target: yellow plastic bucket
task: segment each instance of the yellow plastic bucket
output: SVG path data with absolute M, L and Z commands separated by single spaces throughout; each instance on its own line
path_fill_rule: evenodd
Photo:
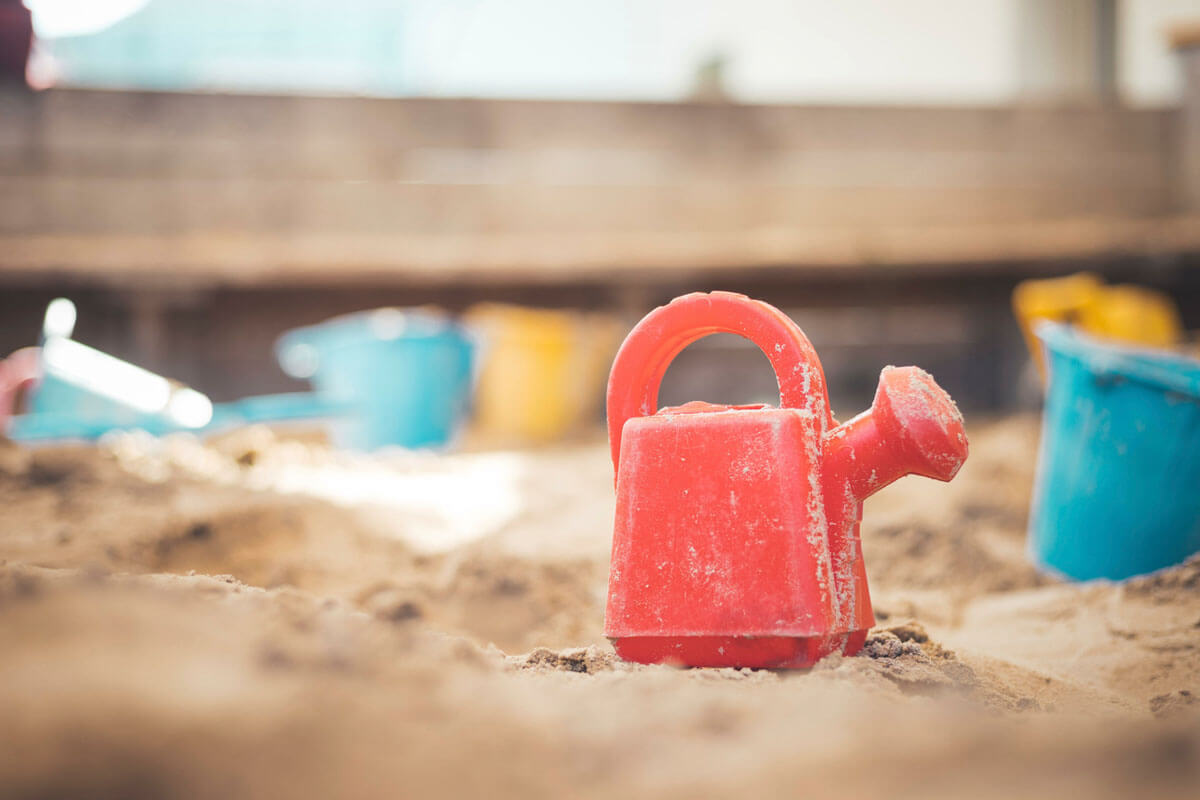
M 1071 324 L 1098 337 L 1118 341 L 1155 347 L 1169 347 L 1177 345 L 1182 340 L 1182 327 L 1177 309 L 1170 297 L 1161 292 L 1132 285 L 1107 286 L 1097 275 L 1085 272 L 1059 278 L 1024 281 L 1017 286 L 1013 295 L 1013 307 L 1024 338 L 1044 381 L 1045 377 L 1044 356 L 1040 342 L 1033 333 L 1034 322 L 1043 320 Z
M 559 439 L 579 429 L 598 409 L 609 362 L 619 334 L 615 320 L 603 315 L 496 304 L 482 304 L 471 309 L 466 316 L 467 323 L 482 336 L 484 352 L 475 395 L 475 433 L 485 443 L 542 443 Z
M 1080 315 L 1080 327 L 1101 337 L 1149 346 L 1168 347 L 1176 345 L 1182 339 L 1182 328 L 1177 308 L 1171 298 L 1160 292 L 1132 285 L 1106 286 L 1095 303 L 1083 309 Z

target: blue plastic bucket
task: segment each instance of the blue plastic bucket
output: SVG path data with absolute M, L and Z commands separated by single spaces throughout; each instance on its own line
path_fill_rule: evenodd
M 1174 565 L 1200 550 L 1200 362 L 1173 354 L 1099 342 L 1061 324 L 1045 323 L 1036 330 L 1045 347 L 1049 377 L 1029 534 L 1030 555 L 1039 566 L 1073 579 L 1122 579 Z
M 388 308 L 338 317 L 314 326 L 292 330 L 281 337 L 275 351 L 284 370 L 294 377 L 310 379 L 318 395 L 330 402 L 344 404 L 352 412 L 334 422 L 332 429 L 333 440 L 340 446 L 366 451 L 388 446 L 415 448 L 444 446 L 452 439 L 464 418 L 473 383 L 474 342 L 464 327 L 434 312 Z

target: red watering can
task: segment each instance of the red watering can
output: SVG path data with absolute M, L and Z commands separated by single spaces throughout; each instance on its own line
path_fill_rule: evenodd
M 863 499 L 906 474 L 918 474 L 949 482 L 968 455 L 962 414 L 929 374 L 915 367 L 884 368 L 872 408 L 839 427 L 831 417 L 823 369 L 809 340 L 792 320 L 770 305 L 732 292 L 691 293 L 651 312 L 629 333 L 612 366 L 606 404 L 617 497 L 605 632 L 621 657 L 634 662 L 716 667 L 803 668 L 832 652 L 857 653 L 874 621 L 858 536 Z M 712 405 L 701 401 L 656 411 L 659 383 L 673 357 L 695 340 L 717 332 L 738 334 L 756 344 L 769 358 L 779 383 L 781 407 Z

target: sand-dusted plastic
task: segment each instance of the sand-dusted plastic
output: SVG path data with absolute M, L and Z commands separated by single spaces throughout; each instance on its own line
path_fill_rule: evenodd
M 968 455 L 962 414 L 929 374 L 915 367 L 884 368 L 872 408 L 839 427 L 831 415 L 822 366 L 810 342 L 797 325 L 778 309 L 738 293 L 687 294 L 649 313 L 628 335 L 613 364 L 606 401 L 617 496 L 605 631 L 619 655 L 630 661 L 719 667 L 804 668 L 831 652 L 857 653 L 874 621 L 858 535 L 863 499 L 908 473 L 950 481 Z M 764 351 L 777 375 L 782 407 L 717 405 L 701 402 L 657 410 L 659 384 L 672 359 L 691 342 L 717 332 L 738 334 Z
M 1031 555 L 1036 565 L 1072 579 L 1124 579 L 1177 564 L 1200 550 L 1200 362 L 1163 349 L 1138 348 L 1099 340 L 1068 326 L 1045 322 L 1036 330 L 1047 350 L 1049 379 L 1028 540 Z

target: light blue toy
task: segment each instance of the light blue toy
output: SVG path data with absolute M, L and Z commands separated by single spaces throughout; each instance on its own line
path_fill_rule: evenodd
M 15 439 L 94 438 L 112 429 L 139 428 L 157 434 L 178 430 L 201 429 L 211 421 L 214 407 L 207 397 L 199 392 L 71 339 L 76 319 L 75 305 L 65 298 L 58 298 L 47 306 L 41 339 L 39 380 L 30 398 L 30 414 L 13 417 L 8 434 Z
M 178 431 L 213 432 L 251 423 L 308 420 L 327 421 L 336 445 L 369 451 L 385 446 L 440 447 L 449 443 L 464 418 L 473 383 L 474 341 L 465 328 L 445 316 L 427 311 L 383 309 L 338 317 L 320 324 L 287 332 L 277 343 L 277 355 L 286 372 L 296 377 L 312 379 L 316 392 L 255 396 L 214 406 L 204 394 L 72 340 L 76 310 L 69 300 L 57 299 L 48 306 L 43 334 L 40 382 L 32 396 L 30 413 L 11 418 L 6 435 L 15 440 L 28 441 L 96 438 L 111 430 L 141 429 L 157 435 Z
M 1029 535 L 1030 555 L 1039 566 L 1073 579 L 1122 579 L 1178 564 L 1200 549 L 1200 362 L 1177 355 L 1098 341 L 1062 324 L 1045 323 L 1035 331 L 1045 346 L 1049 378 Z
M 156 435 L 182 431 L 210 433 L 253 423 L 273 423 L 300 420 L 331 422 L 354 412 L 353 406 L 343 401 L 310 393 L 293 393 L 247 397 L 237 401 L 213 405 L 206 395 L 71 339 L 76 318 L 75 306 L 68 300 L 59 297 L 48 306 L 41 341 L 37 386 L 30 395 L 30 412 L 9 419 L 5 434 L 13 440 L 27 442 L 95 439 L 113 430 L 141 429 Z
M 440 447 L 449 443 L 463 421 L 472 390 L 475 343 L 465 328 L 446 316 L 428 311 L 387 308 L 337 317 L 314 326 L 296 329 L 282 335 L 275 348 L 283 370 L 294 377 L 311 379 L 317 395 L 331 402 L 346 404 L 353 411 L 333 424 L 333 439 L 340 446 L 368 451 L 389 445 L 411 448 Z

